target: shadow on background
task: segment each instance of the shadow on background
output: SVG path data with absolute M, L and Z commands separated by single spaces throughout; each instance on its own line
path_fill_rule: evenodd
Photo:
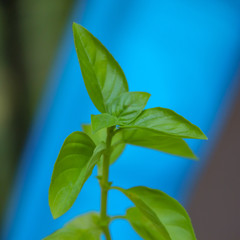
M 238 90 L 238 94 L 229 113 L 229 117 L 216 142 L 216 144 L 208 158 L 208 162 L 192 195 L 193 195 L 190 205 L 188 207 L 195 229 L 197 235 L 199 239 L 217 239 L 221 240 L 228 239 L 238 239 L 240 235 L 239 223 L 238 219 L 240 215 L 240 208 L 238 207 L 240 200 L 240 194 L 239 187 L 240 179 L 239 175 L 240 163 L 239 149 L 240 145 L 240 141 L 239 137 L 240 133 L 240 93 Z

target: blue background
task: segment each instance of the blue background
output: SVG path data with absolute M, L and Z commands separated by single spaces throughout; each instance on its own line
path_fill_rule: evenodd
M 22 157 L 21 167 L 16 178 L 16 182 L 4 228 L 3 240 L 24 240 L 41 239 L 56 230 L 73 217 L 86 211 L 99 210 L 100 193 L 98 183 L 95 178 L 96 170 L 85 185 L 75 204 L 68 213 L 56 220 L 52 219 L 48 204 L 48 192 L 53 166 L 64 139 L 72 132 L 81 129 L 81 124 L 90 122 L 90 114 L 97 114 L 96 110 L 87 94 L 82 78 L 74 47 L 71 25 L 73 21 L 81 24 L 94 34 L 110 51 L 123 68 L 131 91 L 146 91 L 152 94 L 147 107 L 153 107 L 158 106 L 170 108 L 200 127 L 209 136 L 209 141 L 205 142 L 195 140 L 187 141 L 202 161 L 196 162 L 171 156 L 150 150 L 136 147 L 128 146 L 118 162 L 111 167 L 110 179 L 115 184 L 126 188 L 138 185 L 142 185 L 163 190 L 186 205 L 199 175 L 207 160 L 208 155 L 228 114 L 229 108 L 238 84 L 234 77 L 239 63 L 240 33 L 239 21 L 240 17 L 240 6 L 238 1 L 193 1 L 187 0 L 179 1 L 171 0 L 159 1 L 93 0 L 78 1 L 70 18 L 43 97 L 31 129 Z M 111 227 L 113 239 L 140 239 L 126 222 L 118 220 Z M 112 191 L 109 198 L 109 211 L 111 215 L 122 214 L 131 203 L 119 193 Z

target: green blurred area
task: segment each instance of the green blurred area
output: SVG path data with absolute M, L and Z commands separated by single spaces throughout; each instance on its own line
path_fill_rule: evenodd
M 58 47 L 58 45 L 64 30 L 64 26 L 71 11 L 74 0 L 61 0 L 55 1 L 43 0 L 39 1 L 25 0 L 0 0 L 0 167 L 0 219 L 4 211 L 9 196 L 21 153 L 31 121 L 39 101 Z

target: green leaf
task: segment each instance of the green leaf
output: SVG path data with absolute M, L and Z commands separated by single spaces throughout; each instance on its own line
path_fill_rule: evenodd
M 126 78 L 121 68 L 117 62 L 104 46 L 101 43 L 101 42 L 82 26 L 75 23 L 73 23 L 73 31 L 75 46 L 83 77 L 89 95 L 97 109 L 102 113 L 106 112 L 106 107 L 112 100 L 120 95 L 120 94 L 128 91 L 128 86 Z
M 104 113 L 96 115 L 92 115 L 91 118 L 93 132 L 96 132 L 104 128 L 107 128 L 113 126 L 120 125 L 124 125 L 129 123 L 133 121 L 142 111 L 146 105 L 148 100 L 150 96 L 150 94 L 143 92 L 127 92 L 122 94 L 107 105 L 107 113 Z
M 118 125 L 122 125 L 127 124 L 134 120 L 142 111 L 146 105 L 148 100 L 150 96 L 150 94 L 145 92 L 127 92 L 122 94 L 107 105 L 107 112 L 112 115 L 114 116 L 118 119 L 117 124 Z
M 131 211 L 127 213 L 127 218 L 138 233 L 143 237 L 143 231 L 147 234 L 149 226 L 153 224 L 157 227 L 157 223 L 154 220 L 150 218 L 148 213 L 149 209 L 155 214 L 157 218 L 161 223 L 167 231 L 168 235 L 164 235 L 159 232 L 159 236 L 154 238 L 146 237 L 148 235 L 144 235 L 145 239 L 154 240 L 160 239 L 167 240 L 165 239 L 178 240 L 182 239 L 187 240 L 196 240 L 196 239 L 190 218 L 185 210 L 176 200 L 164 193 L 158 190 L 152 189 L 145 187 L 135 187 L 125 190 L 116 186 L 111 188 L 119 190 L 127 196 L 136 206 L 141 213 L 137 213 L 139 217 L 137 220 L 133 215 Z M 157 232 L 156 227 L 152 236 L 156 236 Z M 143 213 L 144 217 L 140 217 Z M 145 221 L 147 217 L 148 221 Z M 143 230 L 139 230 L 140 227 Z M 133 210 L 135 213 L 137 211 Z
M 156 132 L 151 131 L 147 129 L 135 128 L 123 128 L 118 132 L 122 134 L 122 138 L 125 143 L 134 145 L 148 148 L 171 154 L 182 157 L 193 159 L 197 159 L 197 158 L 184 140 L 179 138 L 171 137 L 164 135 L 159 134 Z
M 202 131 L 198 127 L 194 125 L 184 118 L 173 111 L 168 109 L 157 107 L 158 108 L 153 108 L 145 110 L 132 122 L 127 126 L 123 126 L 126 127 L 145 128 L 162 134 L 184 138 L 207 139 L 207 138 Z
M 90 213 L 86 214 L 76 218 L 67 224 L 61 229 L 55 232 L 49 236 L 43 239 L 46 240 L 80 240 L 78 239 L 85 240 L 98 240 L 102 239 L 100 237 L 102 232 L 99 224 L 100 220 L 99 214 L 95 213 Z
M 133 208 L 128 209 L 126 213 L 126 219 L 129 221 L 133 228 L 143 239 L 148 240 L 163 240 L 167 239 L 165 237 L 161 235 L 161 233 L 158 229 L 155 223 L 149 220 L 139 209 L 135 207 L 131 207 Z
M 88 178 L 91 174 L 94 167 L 99 160 L 102 153 L 105 149 L 105 144 L 101 144 L 95 148 L 95 145 L 91 139 L 85 133 L 79 132 L 74 132 L 68 136 L 64 142 L 57 159 L 54 168 L 49 191 L 49 203 L 52 214 L 54 218 L 57 218 L 69 210 L 75 201 L 83 185 Z
M 148 220 L 152 222 L 153 225 L 155 225 L 156 229 L 157 230 L 159 234 L 160 240 L 171 240 L 171 239 L 167 230 L 160 220 L 159 219 L 155 212 L 136 194 L 132 191 L 135 188 L 131 188 L 126 190 L 119 187 L 111 187 L 111 189 L 115 189 L 120 191 L 128 197 L 135 205 L 144 215 Z
M 117 125 L 118 123 L 118 121 L 116 117 L 111 115 L 107 113 L 102 113 L 104 114 L 92 115 L 91 116 L 92 128 L 93 132 L 96 132 L 104 128 L 106 128 Z

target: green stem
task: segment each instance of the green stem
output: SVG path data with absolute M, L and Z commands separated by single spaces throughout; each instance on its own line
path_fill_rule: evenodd
M 115 216 L 111 217 L 111 221 L 122 219 L 126 219 L 126 216 L 120 215 Z
M 108 177 L 109 179 L 109 165 L 111 150 L 111 142 L 113 135 L 113 128 L 108 128 L 107 133 L 106 146 L 106 150 L 103 156 L 103 167 L 102 178 L 100 183 L 101 189 L 101 206 L 100 215 L 101 221 L 103 225 L 103 231 L 106 238 L 106 240 L 111 240 L 111 236 L 109 230 L 109 218 L 107 214 L 107 201 L 109 186 Z

